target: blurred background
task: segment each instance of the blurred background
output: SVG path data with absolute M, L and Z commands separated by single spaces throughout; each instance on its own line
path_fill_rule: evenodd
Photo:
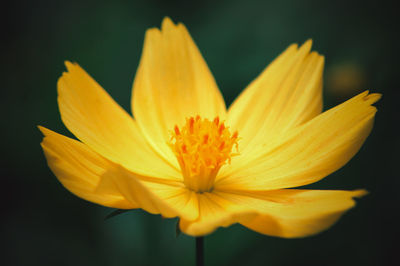
M 2 7 L 1 26 L 2 30 L 1 99 L 1 193 L 2 207 L 1 216 L 2 265 L 105 265 L 194 265 L 194 239 L 184 235 L 175 238 L 175 219 L 164 219 L 137 209 L 105 221 L 104 217 L 113 210 L 78 199 L 62 187 L 47 166 L 40 145 L 42 137 L 36 126 L 42 125 L 58 132 L 71 136 L 61 122 L 56 101 L 56 81 L 64 70 L 63 60 L 76 61 L 87 71 L 130 113 L 131 86 L 140 57 L 145 29 L 159 26 L 164 15 L 186 24 L 209 65 L 228 105 L 262 69 L 291 43 L 302 43 L 310 37 L 314 40 L 313 49 L 325 55 L 326 63 L 324 78 L 324 109 L 330 108 L 366 89 L 384 94 L 382 100 L 377 103 L 378 111 L 374 129 L 359 153 L 345 167 L 309 188 L 334 189 L 366 188 L 371 194 L 359 200 L 357 207 L 345 214 L 334 227 L 314 237 L 288 240 L 260 235 L 237 225 L 221 229 L 206 238 L 206 265 L 396 265 L 398 260 L 399 220 L 399 177 L 397 173 L 399 142 L 397 97 L 399 88 L 398 13 L 391 1 L 322 1 L 318 0 L 246 1 L 236 0 L 208 1 L 76 1 L 37 1 L 19 0 Z

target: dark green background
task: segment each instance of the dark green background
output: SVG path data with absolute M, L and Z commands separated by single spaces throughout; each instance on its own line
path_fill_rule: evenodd
M 40 145 L 41 135 L 35 126 L 39 124 L 71 136 L 61 122 L 56 101 L 56 81 L 64 70 L 63 61 L 68 59 L 80 63 L 125 109 L 129 110 L 131 84 L 139 61 L 145 29 L 160 25 L 162 18 L 167 15 L 186 24 L 208 63 L 228 104 L 277 55 L 292 42 L 301 43 L 312 37 L 315 49 L 326 56 L 325 109 L 342 102 L 365 88 L 385 94 L 377 104 L 378 110 L 374 129 L 359 153 L 342 169 L 309 188 L 344 189 L 367 188 L 371 194 L 359 200 L 357 207 L 346 214 L 334 227 L 316 236 L 304 239 L 286 240 L 261 235 L 237 225 L 218 230 L 206 238 L 206 264 L 212 265 L 391 265 L 398 256 L 399 197 L 397 193 L 400 183 L 397 172 L 399 143 L 397 96 L 399 87 L 398 21 L 393 3 L 388 1 L 227 1 L 50 1 L 33 1 L 23 0 L 2 7 L 1 76 L 1 201 L 2 205 L 1 236 L 2 243 L 0 265 L 193 265 L 194 239 L 183 235 L 175 239 L 175 220 L 169 220 L 137 210 L 106 221 L 102 219 L 112 210 L 82 200 L 72 195 L 60 185 L 47 166 Z M 332 70 L 349 62 L 362 74 L 363 87 L 340 94 L 329 81 Z

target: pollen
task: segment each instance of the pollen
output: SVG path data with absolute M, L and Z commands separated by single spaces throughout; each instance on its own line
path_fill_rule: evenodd
M 207 119 L 203 119 L 199 116 L 186 118 L 186 123 L 180 128 L 176 125 L 171 133 L 171 137 L 169 144 L 177 158 L 182 171 L 185 185 L 190 189 L 197 192 L 202 192 L 211 191 L 218 172 L 223 165 L 231 162 L 232 156 L 238 155 L 238 133 L 236 130 L 232 135 L 229 129 L 218 117 L 211 121 Z

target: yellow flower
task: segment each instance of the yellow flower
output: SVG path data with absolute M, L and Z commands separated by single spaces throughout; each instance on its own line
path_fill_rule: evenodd
M 58 80 L 58 103 L 63 123 L 80 141 L 75 140 L 41 127 L 44 137 L 42 146 L 50 168 L 64 186 L 75 195 L 92 202 L 109 207 L 124 209 L 140 208 L 148 212 L 166 217 L 179 217 L 181 230 L 188 235 L 197 236 L 209 234 L 219 227 L 225 227 L 237 223 L 262 234 L 290 238 L 312 235 L 328 228 L 347 210 L 355 205 L 353 198 L 364 195 L 366 191 L 288 189 L 316 182 L 346 164 L 359 149 L 371 131 L 376 108 L 371 106 L 381 95 L 364 92 L 322 114 L 322 77 L 324 58 L 316 52 L 310 52 L 311 40 L 299 47 L 291 45 L 262 72 L 227 109 L 211 73 L 184 25 L 175 23 L 165 17 L 161 30 L 155 28 L 147 30 L 142 56 L 133 85 L 132 106 L 133 117 L 126 112 L 77 64 L 66 62 L 67 71 Z

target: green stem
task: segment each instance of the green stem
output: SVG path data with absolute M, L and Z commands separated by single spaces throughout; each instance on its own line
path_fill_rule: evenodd
M 196 266 L 204 266 L 204 237 L 196 237 Z

